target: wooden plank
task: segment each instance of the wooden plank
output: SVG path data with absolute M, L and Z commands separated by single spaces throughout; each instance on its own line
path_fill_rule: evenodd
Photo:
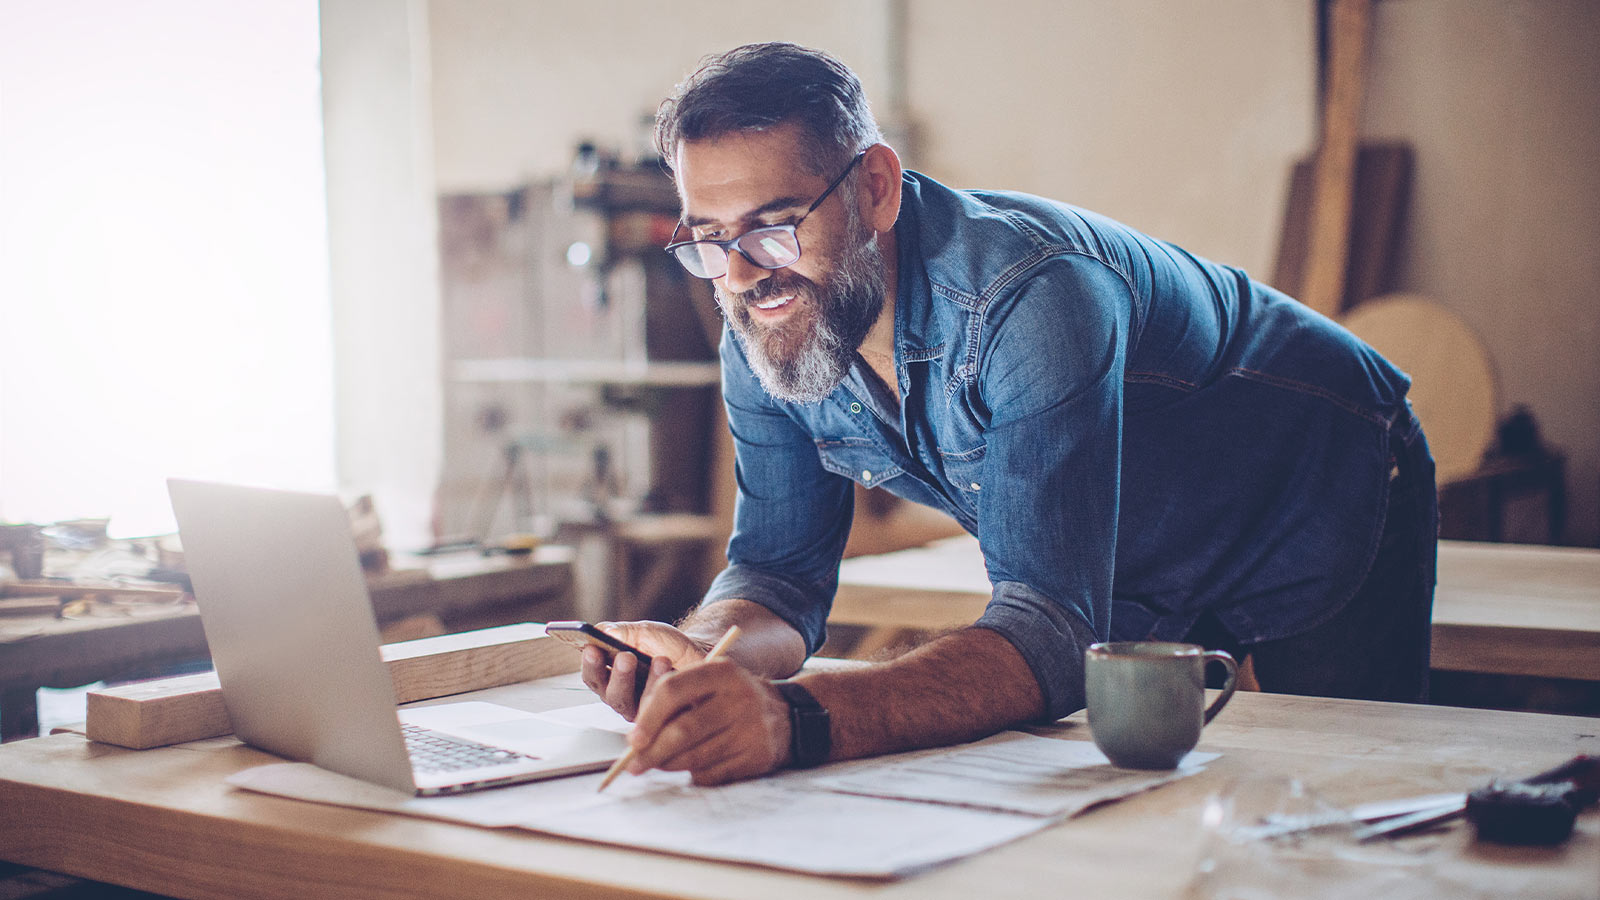
M 231 727 L 215 673 L 203 673 L 113 687 L 87 693 L 85 731 L 89 739 L 134 749 L 143 749 L 231 733 Z
M 1593 681 L 1600 681 L 1600 632 L 1579 632 L 1536 628 L 1472 626 L 1437 622 L 1433 625 L 1430 666 L 1438 670 Z
M 1312 308 L 1331 317 L 1338 315 L 1345 289 L 1359 124 L 1372 13 L 1371 0 L 1333 0 L 1331 7 L 1330 42 L 1319 149 L 1317 159 L 1305 278 L 1298 298 Z
M 545 637 L 543 625 L 521 624 L 384 645 L 381 654 L 389 667 L 398 703 L 404 703 L 541 678 L 578 670 L 579 656 L 568 645 Z M 107 688 L 87 694 L 86 733 L 91 740 L 136 749 L 147 749 L 232 733 L 222 692 L 214 672 Z
M 133 587 L 115 584 L 85 584 L 50 581 L 29 581 L 23 580 L 0 585 L 0 595 L 11 597 L 44 597 L 49 596 L 65 598 L 104 595 L 133 595 L 151 598 L 176 600 L 185 595 L 183 589 L 174 587 Z
M 1315 156 L 1298 160 L 1291 169 L 1289 186 L 1287 191 L 1271 285 L 1292 296 L 1299 296 L 1305 281 L 1305 268 L 1307 260 L 1312 199 L 1314 188 Z
M 1408 206 L 1414 159 L 1414 149 L 1407 143 L 1362 143 L 1357 152 L 1353 189 L 1354 194 L 1349 233 L 1345 284 L 1339 310 L 1347 311 L 1364 300 L 1390 291 L 1398 245 Z
M 381 622 L 429 612 L 448 620 L 510 605 L 527 606 L 530 598 L 568 603 L 573 589 L 573 548 L 550 545 L 538 547 L 531 556 L 483 557 L 477 554 L 436 558 L 429 563 L 420 578 L 415 576 L 416 570 L 397 569 L 377 577 L 370 589 L 374 610 Z
M 828 619 L 830 623 L 892 629 L 943 630 L 970 625 L 980 617 L 991 597 L 989 592 L 913 587 L 900 588 L 852 583 L 841 581 Z
M 389 666 L 399 704 L 578 671 L 581 657 L 571 645 L 546 637 L 542 624 L 519 624 L 385 645 L 381 653 Z
M 1440 540 L 1433 626 L 1432 667 L 1445 670 L 1600 681 L 1600 550 Z
M 1451 621 L 1551 628 L 1575 625 L 1600 632 L 1600 549 L 1445 540 L 1438 543 L 1439 594 L 1451 598 Z
M 845 559 L 840 568 L 840 581 L 828 620 L 830 624 L 863 626 L 868 630 L 847 652 L 855 659 L 873 659 L 888 650 L 909 646 L 937 632 L 968 626 L 982 614 L 992 594 L 977 540 L 969 535 L 942 539 L 921 547 Z
M 25 616 L 44 615 L 53 616 L 59 613 L 62 605 L 60 599 L 55 596 L 9 596 L 0 598 L 0 616 Z
M 1410 144 L 1395 142 L 1362 142 L 1357 150 L 1344 292 L 1337 309 L 1346 312 L 1362 301 L 1390 291 L 1397 249 L 1409 202 L 1414 153 Z M 1293 296 L 1299 296 L 1305 279 L 1315 168 L 1315 157 L 1299 160 L 1292 172 L 1271 285 Z

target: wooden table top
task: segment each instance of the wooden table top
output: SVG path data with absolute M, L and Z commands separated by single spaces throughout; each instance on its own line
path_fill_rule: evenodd
M 92 743 L 73 733 L 0 745 L 0 859 L 167 894 L 199 898 L 342 896 L 355 898 L 498 897 L 855 898 L 1029 898 L 1064 895 L 1129 898 L 1183 898 L 1205 840 L 1200 818 L 1209 798 L 1233 784 L 1291 775 L 1333 803 L 1344 804 L 1476 787 L 1494 776 L 1541 771 L 1579 752 L 1600 753 L 1600 722 L 1584 718 L 1241 693 L 1206 731 L 1199 749 L 1223 754 L 1198 775 L 1080 816 L 994 850 L 901 880 L 884 882 L 828 878 L 671 856 L 508 830 L 498 831 L 287 800 L 231 789 L 224 777 L 273 758 L 226 738 L 139 752 Z M 1583 813 L 1573 839 L 1556 849 L 1517 849 L 1474 843 L 1465 824 L 1443 833 L 1408 838 L 1393 851 L 1421 864 L 1416 873 L 1432 887 L 1413 896 L 1459 897 L 1464 883 L 1495 897 L 1593 898 L 1600 889 L 1600 811 Z M 572 674 L 487 692 L 487 698 L 534 710 L 587 700 Z M 1081 713 L 1050 731 L 1065 740 L 1089 738 Z
M 1434 668 L 1497 674 L 1600 680 L 1600 550 L 1440 540 L 1434 607 L 1432 656 Z M 840 587 L 830 619 L 835 622 L 881 627 L 953 628 L 971 623 L 981 614 L 991 592 L 976 538 L 956 537 L 905 551 L 847 559 L 841 567 Z

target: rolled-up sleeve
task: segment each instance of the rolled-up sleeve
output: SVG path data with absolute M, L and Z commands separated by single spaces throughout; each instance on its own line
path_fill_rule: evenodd
M 1056 719 L 1084 707 L 1084 652 L 1097 638 L 1090 626 L 1077 614 L 1026 585 L 1016 582 L 1003 582 L 995 585 L 993 598 L 975 625 L 995 632 L 1006 638 L 1018 651 L 1035 676 L 1044 698 L 1047 720 Z
M 747 565 L 731 564 L 716 577 L 707 592 L 704 603 L 708 604 L 727 599 L 746 599 L 765 607 L 794 628 L 804 639 L 808 656 L 819 650 L 826 638 L 825 623 L 830 604 L 813 587 L 798 583 L 790 578 Z

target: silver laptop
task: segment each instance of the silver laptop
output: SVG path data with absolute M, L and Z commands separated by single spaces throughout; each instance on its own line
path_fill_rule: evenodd
M 627 749 L 623 735 L 494 704 L 471 702 L 398 710 L 389 671 L 380 656 L 380 639 L 346 511 L 337 497 L 173 479 L 168 487 L 206 637 L 236 736 L 255 747 L 352 777 L 422 795 L 443 794 L 602 769 Z

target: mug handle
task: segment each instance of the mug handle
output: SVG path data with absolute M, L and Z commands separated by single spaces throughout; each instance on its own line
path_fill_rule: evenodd
M 1236 660 L 1227 652 L 1218 650 L 1204 652 L 1203 657 L 1206 665 L 1213 661 L 1223 664 L 1227 671 L 1227 675 L 1221 693 L 1205 711 L 1202 725 L 1207 724 L 1218 714 L 1234 693 L 1236 686 L 1238 667 Z

